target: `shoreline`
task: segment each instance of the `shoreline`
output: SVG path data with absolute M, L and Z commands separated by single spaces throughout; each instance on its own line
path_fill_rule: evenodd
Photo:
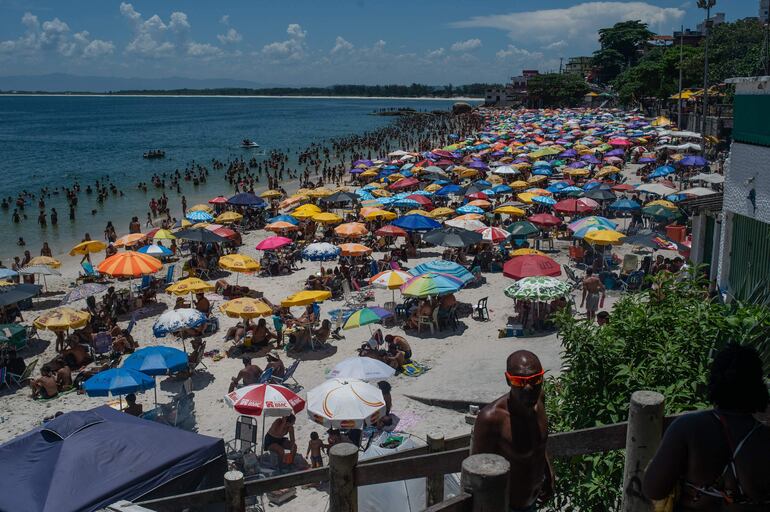
M 169 95 L 159 94 L 137 94 L 75 93 L 58 92 L 56 93 L 0 93 L 0 97 L 119 97 L 134 98 L 138 97 L 145 98 L 231 98 L 242 99 L 266 98 L 287 99 L 341 99 L 364 100 L 395 100 L 418 101 L 477 101 L 483 103 L 484 98 L 466 97 L 432 97 L 428 96 L 420 97 L 377 96 L 317 96 L 295 95 L 224 95 L 182 94 Z

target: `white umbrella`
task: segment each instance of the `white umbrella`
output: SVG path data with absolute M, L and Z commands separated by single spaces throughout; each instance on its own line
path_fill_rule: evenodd
M 45 278 L 46 275 L 50 275 L 61 276 L 60 272 L 48 266 L 44 265 L 30 265 L 21 268 L 18 272 L 23 275 L 39 275 L 43 276 L 44 285 L 47 293 L 47 284 Z
M 307 409 L 310 419 L 326 427 L 347 429 L 358 428 L 374 424 L 384 415 L 385 409 L 384 399 L 379 388 L 358 380 L 347 380 L 334 378 L 327 381 L 309 391 L 307 395 Z
M 380 361 L 369 357 L 363 357 L 355 356 L 346 359 L 337 364 L 327 376 L 327 379 L 335 378 L 346 379 L 354 379 L 366 381 L 373 380 L 381 380 L 386 379 L 395 375 L 395 369 Z
M 476 231 L 482 229 L 486 229 L 488 226 L 482 222 L 477 220 L 465 219 L 452 219 L 445 221 L 444 225 L 452 226 L 457 228 L 464 229 L 472 231 Z
M 519 174 L 520 172 L 519 170 L 512 167 L 510 166 L 504 165 L 498 167 L 492 171 L 493 173 L 503 175 L 510 175 Z

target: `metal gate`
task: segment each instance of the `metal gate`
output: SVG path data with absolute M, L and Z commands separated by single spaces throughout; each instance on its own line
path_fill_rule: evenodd
M 729 276 L 730 288 L 737 299 L 746 299 L 758 284 L 763 283 L 766 287 L 770 282 L 770 224 L 761 222 L 738 214 L 734 214 L 731 250 L 731 256 Z

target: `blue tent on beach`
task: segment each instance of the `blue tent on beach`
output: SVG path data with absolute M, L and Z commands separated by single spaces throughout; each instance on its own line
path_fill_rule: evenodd
M 0 510 L 19 512 L 55 512 L 94 511 L 120 500 L 151 499 L 220 485 L 226 464 L 223 441 L 132 416 L 105 406 L 86 411 L 75 411 L 60 416 L 0 446 Z

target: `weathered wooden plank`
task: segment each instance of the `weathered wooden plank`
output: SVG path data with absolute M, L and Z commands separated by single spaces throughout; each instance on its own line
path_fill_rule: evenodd
M 431 474 L 460 472 L 462 462 L 469 454 L 469 448 L 462 448 L 454 450 L 412 457 L 405 459 L 392 460 L 357 466 L 355 471 L 356 483 L 359 486 L 425 477 Z
M 447 499 L 428 508 L 423 512 L 470 512 L 472 505 L 472 497 L 470 494 L 462 493 L 455 497 Z

